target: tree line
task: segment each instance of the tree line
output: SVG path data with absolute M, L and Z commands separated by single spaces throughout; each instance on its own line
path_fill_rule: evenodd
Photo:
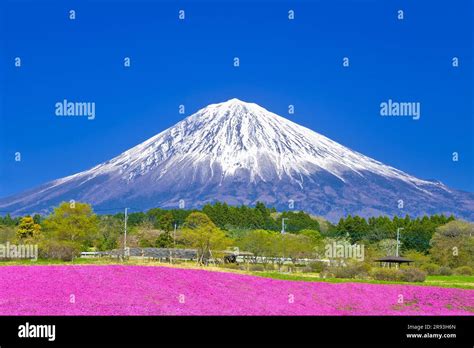
M 473 224 L 456 219 L 452 216 L 436 215 L 413 218 L 409 216 L 390 218 L 386 216 L 366 218 L 350 215 L 340 219 L 335 225 L 301 211 L 288 211 L 280 212 L 259 202 L 254 207 L 244 206 L 230 206 L 221 202 L 205 205 L 201 210 L 169 209 L 154 208 L 144 212 L 129 213 L 127 220 L 128 228 L 127 247 L 197 248 L 200 263 L 209 258 L 211 251 L 221 251 L 231 247 L 237 247 L 265 260 L 272 258 L 288 258 L 295 261 L 302 258 L 325 258 L 324 247 L 333 242 L 365 245 L 368 264 L 378 257 L 394 254 L 396 246 L 396 232 L 400 229 L 400 249 L 402 254 L 413 259 L 417 265 L 432 273 L 439 272 L 442 267 L 451 269 L 474 266 Z M 101 251 L 124 248 L 124 213 L 99 215 L 95 214 L 91 206 L 84 203 L 71 203 L 63 202 L 48 216 L 35 215 L 12 218 L 9 214 L 0 218 L 0 242 L 35 243 L 39 245 L 40 257 L 48 258 L 69 259 L 78 255 L 80 251 Z M 282 219 L 285 219 L 285 234 L 281 233 Z

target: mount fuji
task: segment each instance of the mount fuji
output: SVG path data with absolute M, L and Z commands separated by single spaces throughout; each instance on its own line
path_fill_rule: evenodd
M 326 137 L 275 114 L 256 104 L 232 99 L 225 102 L 209 105 L 155 136 L 115 157 L 88 170 L 46 183 L 34 189 L 0 200 L 0 210 L 20 214 L 45 213 L 61 202 L 73 200 L 90 203 L 97 209 L 108 209 L 127 206 L 145 209 L 154 207 L 177 208 L 180 201 L 184 203 L 186 208 L 197 207 L 209 202 L 224 201 L 230 204 L 251 204 L 261 201 L 278 209 L 287 210 L 289 202 L 294 202 L 294 208 L 325 217 L 332 221 L 348 214 L 356 214 L 367 217 L 381 215 L 413 215 L 443 213 L 474 220 L 474 194 L 451 189 L 440 182 L 420 179 L 356 152 Z

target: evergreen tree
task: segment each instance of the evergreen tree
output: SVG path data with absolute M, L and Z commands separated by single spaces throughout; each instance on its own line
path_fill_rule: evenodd
M 172 230 L 173 228 L 173 217 L 172 213 L 168 212 L 160 216 L 158 223 L 158 228 L 163 230 L 166 232 L 168 232 Z

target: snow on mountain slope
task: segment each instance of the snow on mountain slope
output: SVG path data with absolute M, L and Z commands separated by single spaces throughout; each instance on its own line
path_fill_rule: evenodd
M 158 206 L 175 207 L 180 199 L 185 200 L 187 207 L 198 206 L 210 201 L 223 200 L 233 204 L 241 203 L 250 204 L 260 200 L 281 208 L 286 208 L 289 200 L 295 201 L 295 208 L 302 209 L 334 219 L 349 212 L 367 215 L 411 213 L 416 215 L 426 213 L 443 212 L 472 217 L 474 208 L 473 194 L 451 190 L 439 182 L 422 180 L 349 149 L 315 132 L 268 111 L 256 104 L 232 99 L 222 103 L 209 105 L 168 129 L 112 159 L 86 171 L 50 182 L 38 188 L 0 201 L 0 210 L 10 209 L 18 213 L 46 210 L 63 200 L 86 201 L 100 207 L 120 207 L 130 203 L 144 209 Z M 399 199 L 409 204 L 402 212 L 398 206 Z

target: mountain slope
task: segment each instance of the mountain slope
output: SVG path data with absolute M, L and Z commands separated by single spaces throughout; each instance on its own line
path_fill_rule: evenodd
M 209 105 L 168 129 L 112 159 L 86 171 L 50 182 L 30 191 L 0 200 L 0 209 L 21 213 L 43 212 L 62 201 L 74 199 L 91 203 L 97 208 L 109 208 L 131 206 L 143 209 L 154 207 L 177 207 L 179 200 L 183 199 L 187 208 L 218 200 L 234 204 L 242 203 L 251 204 L 260 200 L 281 209 L 287 209 L 289 201 L 293 199 L 295 209 L 302 209 L 334 220 L 344 214 L 355 213 L 365 216 L 385 214 L 399 214 L 450 213 L 470 219 L 474 217 L 474 194 L 449 189 L 440 182 L 421 180 L 349 149 L 317 133 L 270 112 L 255 104 L 232 99 L 227 102 Z M 403 200 L 403 209 L 399 208 L 399 200 Z

